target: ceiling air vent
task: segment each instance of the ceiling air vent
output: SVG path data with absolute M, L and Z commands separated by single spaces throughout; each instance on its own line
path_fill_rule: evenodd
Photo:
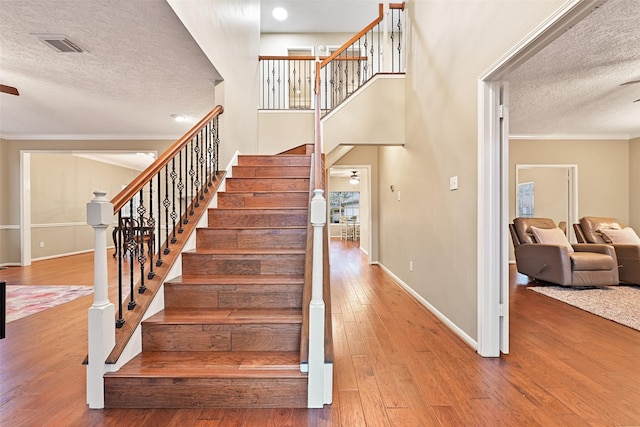
M 83 49 L 78 46 L 63 35 L 37 35 L 38 38 L 52 48 L 59 52 L 66 53 L 82 53 Z

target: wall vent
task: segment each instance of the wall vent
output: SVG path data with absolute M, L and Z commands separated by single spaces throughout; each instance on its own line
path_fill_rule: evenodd
M 81 53 L 85 51 L 63 35 L 35 35 L 43 42 L 54 49 L 59 52 L 66 53 Z

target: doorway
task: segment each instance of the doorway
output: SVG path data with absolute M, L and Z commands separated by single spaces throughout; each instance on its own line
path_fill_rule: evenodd
M 508 187 L 508 170 L 509 154 L 508 143 L 509 95 L 508 74 L 552 42 L 562 34 L 591 13 L 598 4 L 598 0 L 578 0 L 565 3 L 558 11 L 534 32 L 511 49 L 497 62 L 478 78 L 478 234 L 477 238 L 478 328 L 478 353 L 485 357 L 496 357 L 509 352 L 509 331 L 508 310 L 509 306 L 508 247 L 509 198 Z
M 577 186 L 578 170 L 577 165 L 531 164 L 517 164 L 515 172 L 515 202 L 511 205 L 515 212 L 511 217 L 525 216 L 530 217 L 542 217 L 551 218 L 560 228 L 564 228 L 565 233 L 573 244 L 576 240 L 572 225 L 578 221 L 578 195 Z

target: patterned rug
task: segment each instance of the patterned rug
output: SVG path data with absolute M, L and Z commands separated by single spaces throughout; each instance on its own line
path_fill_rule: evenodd
M 568 288 L 557 286 L 531 286 L 527 288 L 599 316 L 632 328 L 640 331 L 640 286 L 614 286 L 599 288 Z
M 93 286 L 28 286 L 6 285 L 6 306 L 7 323 L 36 313 L 93 293 Z

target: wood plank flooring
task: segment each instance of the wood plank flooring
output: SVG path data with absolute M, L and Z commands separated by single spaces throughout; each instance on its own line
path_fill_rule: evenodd
M 7 339 L 0 340 L 0 426 L 410 426 L 571 426 L 640 426 L 640 332 L 611 322 L 528 290 L 512 267 L 511 320 L 511 354 L 498 359 L 482 359 L 398 286 L 378 267 L 368 265 L 353 242 L 332 241 L 332 295 L 335 356 L 334 404 L 323 409 L 147 409 L 89 410 L 85 402 L 85 368 L 81 364 L 86 352 L 87 309 L 93 298 L 89 296 L 7 324 Z M 92 282 L 91 257 L 86 254 L 54 260 L 37 262 L 27 268 L 13 267 L 0 272 L 0 279 L 12 284 L 86 284 Z

